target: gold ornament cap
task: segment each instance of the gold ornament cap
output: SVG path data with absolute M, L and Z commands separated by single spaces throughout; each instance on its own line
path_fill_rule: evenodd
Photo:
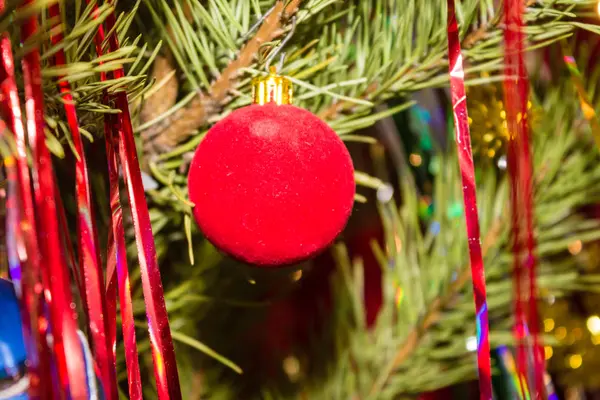
M 252 100 L 254 104 L 263 105 L 269 103 L 275 103 L 279 105 L 286 104 L 292 104 L 293 92 L 292 84 L 290 80 L 277 74 L 275 65 L 269 68 L 269 75 L 257 77 L 252 80 Z

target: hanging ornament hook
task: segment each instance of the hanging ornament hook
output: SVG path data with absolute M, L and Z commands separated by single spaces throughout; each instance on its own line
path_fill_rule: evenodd
M 270 65 L 272 61 L 277 55 L 285 46 L 289 41 L 295 33 L 296 25 L 296 16 L 291 17 L 291 28 L 286 37 L 282 40 L 280 44 L 273 49 L 267 58 L 265 62 L 265 67 L 267 71 L 270 71 Z M 280 72 L 281 68 L 282 68 L 285 55 L 285 53 L 283 53 L 279 63 L 279 67 L 277 72 Z
M 274 10 L 277 6 L 273 6 L 268 10 L 261 16 L 259 18 L 255 24 L 251 27 L 249 29 L 242 37 L 242 41 L 245 42 L 250 36 L 264 21 Z
M 275 103 L 279 105 L 292 103 L 293 93 L 292 82 L 288 79 L 278 74 L 282 68 L 286 53 L 281 53 L 280 60 L 277 67 L 270 65 L 274 59 L 281 51 L 294 34 L 296 26 L 296 19 L 294 15 L 292 19 L 291 29 L 278 46 L 273 47 L 265 62 L 265 66 L 268 72 L 267 76 L 258 76 L 252 80 L 252 99 L 253 103 L 263 105 L 269 103 Z

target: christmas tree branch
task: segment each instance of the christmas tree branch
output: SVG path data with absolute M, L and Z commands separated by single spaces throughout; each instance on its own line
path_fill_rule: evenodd
M 341 136 L 370 125 L 387 114 L 371 114 L 374 106 L 394 97 L 404 96 L 426 87 L 440 87 L 447 84 L 445 52 L 445 11 L 443 5 L 397 4 L 391 5 L 378 0 L 369 8 L 359 1 L 344 5 L 332 0 L 310 0 L 299 10 L 294 1 L 286 5 L 299 12 L 297 32 L 287 50 L 288 55 L 282 73 L 307 85 L 297 88 L 296 103 L 314 112 L 327 121 Z M 146 154 L 150 156 L 172 151 L 179 153 L 179 146 L 198 130 L 218 120 L 221 113 L 248 104 L 248 72 L 256 69 L 253 61 L 260 46 L 252 45 L 255 39 L 263 36 L 261 31 L 244 47 L 238 51 L 241 26 L 252 13 L 249 6 L 238 12 L 238 20 L 227 17 L 230 12 L 224 13 L 225 23 L 233 26 L 225 32 L 204 34 L 194 30 L 209 23 L 211 18 L 218 18 L 220 13 L 202 14 L 196 4 L 190 20 L 188 4 L 195 4 L 196 0 L 181 0 L 181 6 L 173 12 L 165 2 L 162 8 L 169 22 L 162 33 L 175 54 L 166 61 L 159 60 L 154 80 L 166 82 L 143 107 L 138 131 L 142 133 Z M 458 6 L 466 61 L 473 65 L 465 72 L 479 76 L 468 83 L 478 84 L 499 78 L 493 73 L 500 70 L 502 54 L 498 34 L 498 10 L 487 0 L 470 0 Z M 528 37 L 533 46 L 546 45 L 569 34 L 574 28 L 572 7 L 543 2 L 528 8 Z M 174 59 L 186 78 L 181 87 L 171 73 L 173 65 L 169 59 Z M 225 67 L 219 65 L 228 52 L 237 52 L 238 58 Z M 266 19 L 262 25 L 268 36 L 281 34 L 281 29 L 272 30 Z M 180 169 L 185 170 L 189 154 L 181 153 Z M 327 7 L 335 17 L 327 19 L 321 11 Z M 336 96 L 331 96 L 332 91 L 314 89 L 323 87 L 336 88 Z M 208 72 L 219 78 L 209 84 Z M 478 74 L 483 70 L 491 75 L 481 79 Z M 591 4 L 582 3 L 576 6 L 586 10 Z M 224 7 L 239 8 L 234 1 Z M 414 34 L 418 41 L 407 40 Z M 583 29 L 596 29 L 586 24 Z M 174 105 L 176 97 L 182 99 Z
M 319 117 L 325 120 L 332 120 L 336 119 L 338 115 L 357 105 L 353 102 L 347 101 L 339 101 L 333 103 L 318 113 Z M 463 40 L 462 47 L 467 49 L 472 47 L 479 41 L 484 39 L 489 30 L 495 26 L 495 22 L 488 24 L 484 24 L 476 30 L 468 34 Z M 377 83 L 371 83 L 365 90 L 363 95 L 360 97 L 366 100 L 370 100 L 373 94 L 376 93 L 379 86 Z M 406 72 L 406 74 L 409 78 L 417 72 L 416 67 Z M 446 61 L 441 59 L 439 65 L 431 66 L 431 68 L 438 68 L 444 65 Z
M 393 205 L 382 214 L 385 232 L 384 251 L 375 245 L 375 252 L 384 273 L 383 281 L 384 289 L 383 305 L 376 326 L 365 329 L 356 317 L 350 320 L 347 314 L 351 304 L 366 295 L 360 285 L 350 290 L 350 297 L 335 305 L 340 309 L 338 332 L 351 331 L 349 351 L 342 353 L 331 387 L 348 386 L 345 394 L 362 398 L 392 399 L 449 385 L 475 377 L 475 367 L 470 341 L 475 340 L 472 298 L 467 283 L 470 277 L 469 268 L 456 269 L 455 265 L 464 265 L 466 240 L 463 223 L 448 215 L 451 204 L 460 198 L 460 176 L 456 171 L 456 158 L 445 159 L 452 167 L 437 174 L 434 187 L 434 214 L 421 232 L 422 219 L 417 218 L 418 197 L 409 186 L 403 189 L 403 204 L 397 214 Z M 591 291 L 597 279 L 586 279 L 577 272 L 577 261 L 568 255 L 567 248 L 571 243 L 595 241 L 600 237 L 600 222 L 577 214 L 580 205 L 594 203 L 599 197 L 600 170 L 597 164 L 597 150 L 593 147 L 588 125 L 580 126 L 578 122 L 582 120 L 573 88 L 567 81 L 544 94 L 543 113 L 537 110 L 533 131 L 537 132 L 533 149 L 536 168 L 536 236 L 540 265 L 538 273 L 540 303 L 549 297 L 565 295 L 572 291 Z M 504 216 L 507 208 L 508 187 L 503 172 L 482 169 L 481 183 L 478 187 L 478 198 L 485 250 L 490 316 L 490 338 L 492 346 L 509 345 L 514 342 L 511 333 L 511 256 L 508 231 Z M 348 359 L 357 361 L 353 369 L 343 367 Z
M 456 177 L 448 177 L 445 172 L 436 184 L 436 212 L 434 219 L 442 224 L 436 237 L 423 239 L 418 232 L 422 225 L 412 222 L 417 206 L 404 207 L 394 234 L 401 238 L 402 252 L 394 255 L 394 271 L 386 263 L 384 285 L 393 286 L 404 271 L 421 273 L 421 277 L 398 283 L 407 292 L 401 307 L 387 296 L 381 316 L 396 316 L 370 331 L 354 329 L 351 321 L 329 333 L 344 342 L 339 348 L 346 349 L 347 342 L 359 343 L 349 351 L 352 369 L 341 362 L 330 385 L 341 391 L 328 392 L 321 386 L 305 390 L 308 398 L 365 398 L 383 370 L 394 362 L 384 383 L 380 399 L 390 399 L 473 377 L 472 354 L 465 347 L 465 341 L 474 331 L 471 299 L 463 281 L 470 275 L 465 268 L 463 227 L 458 219 L 449 219 L 444 213 L 461 187 Z M 286 46 L 287 57 L 281 73 L 297 81 L 295 103 L 316 113 L 331 111 L 324 118 L 343 136 L 384 116 L 372 113 L 373 105 L 394 97 L 407 95 L 421 88 L 446 85 L 444 0 L 434 4 L 409 1 L 390 2 L 386 0 L 339 2 L 324 0 L 306 0 L 297 12 L 298 28 L 291 43 Z M 158 36 L 169 43 L 173 63 L 177 62 L 178 80 L 171 69 L 155 80 L 163 85 L 177 84 L 166 97 L 158 89 L 156 98 L 168 98 L 169 105 L 150 117 L 143 118 L 142 133 L 165 120 L 175 121 L 177 113 L 199 99 L 198 93 L 211 98 L 212 87 L 241 50 L 253 15 L 260 15 L 267 2 L 203 1 L 210 15 L 201 14 L 197 5 L 191 23 L 185 5 L 201 3 L 194 0 L 177 0 L 173 12 L 163 10 L 168 27 Z M 178 283 L 185 275 L 185 284 L 198 293 L 221 293 L 224 279 L 236 280 L 229 275 L 206 274 L 222 259 L 193 226 L 188 233 L 189 212 L 170 190 L 171 185 L 186 196 L 186 177 L 175 172 L 185 157 L 203 139 L 200 133 L 186 141 L 156 158 L 158 189 L 148 191 L 159 257 Z M 597 167 L 578 168 L 591 156 L 549 134 L 553 145 L 538 147 L 550 162 L 539 197 L 540 251 L 544 257 L 564 250 L 573 236 L 585 242 L 599 236 L 598 226 L 581 223 L 576 217 L 557 220 L 556 216 L 570 214 L 576 205 L 597 200 Z M 460 24 L 467 55 L 472 61 L 472 72 L 496 72 L 503 52 L 498 37 L 501 32 L 490 0 L 464 0 Z M 490 316 L 495 319 L 491 337 L 493 344 L 510 343 L 506 310 L 510 310 L 509 252 L 504 248 L 506 237 L 500 236 L 492 244 L 485 267 L 490 279 Z M 542 1 L 528 11 L 530 43 L 545 43 L 572 32 L 572 15 L 563 2 Z M 252 76 L 262 73 L 253 59 L 249 66 L 237 69 L 223 81 L 222 102 L 208 104 L 214 107 L 193 130 L 204 129 L 221 118 L 223 114 L 249 103 L 248 89 Z M 204 312 L 214 305 L 187 301 L 170 310 L 170 319 L 192 337 L 201 329 L 203 335 L 212 330 Z M 557 295 L 580 284 L 572 263 L 542 264 L 540 282 Z M 503 199 L 505 194 L 492 183 L 486 184 L 481 192 L 482 232 L 488 232 L 504 209 L 493 204 L 496 197 Z M 237 344 L 225 352 L 227 337 L 219 335 L 201 339 L 238 362 Z M 239 390 L 230 379 L 222 379 L 208 370 L 205 388 L 213 392 L 221 379 L 228 392 Z M 227 28 L 210 31 L 210 19 L 217 21 L 222 16 Z M 188 245 L 197 263 L 190 270 L 188 257 L 181 257 Z M 564 117 L 560 125 L 570 129 L 560 134 L 569 137 L 575 128 Z M 241 295 L 253 298 L 252 290 L 242 285 Z M 557 163 L 573 151 L 576 155 L 566 164 Z M 565 192 L 566 183 L 583 185 Z M 464 290 L 452 289 L 459 281 Z M 342 314 L 343 305 L 332 312 Z M 181 352 L 180 358 L 195 358 Z M 234 8 L 235 18 L 226 17 Z M 235 393 L 223 398 L 240 398 Z M 422 319 L 419 313 L 429 310 Z M 422 289 L 421 299 L 415 293 Z
M 231 62 L 220 74 L 210 87 L 207 93 L 198 93 L 185 108 L 179 110 L 156 124 L 141 132 L 145 140 L 144 146 L 147 153 L 152 154 L 169 150 L 184 141 L 200 127 L 207 123 L 210 118 L 220 111 L 229 91 L 234 88 L 241 69 L 250 67 L 257 56 L 261 46 L 273 40 L 282 34 L 283 23 L 298 10 L 300 0 L 293 0 L 286 5 L 280 0 L 275 5 L 270 14 L 266 17 L 254 36 L 248 41 L 240 51 L 236 59 Z M 142 111 L 143 115 L 149 115 L 154 103 L 152 102 L 143 107 L 148 111 Z M 169 58 L 161 61 L 162 69 Z M 161 90 L 154 96 L 162 96 Z M 167 74 L 161 73 L 162 77 Z
M 451 283 L 446 292 L 432 301 L 429 306 L 423 317 L 415 327 L 411 330 L 393 358 L 390 362 L 383 370 L 372 386 L 370 396 L 377 394 L 386 383 L 394 369 L 401 365 L 417 350 L 419 343 L 430 327 L 437 323 L 442 316 L 442 311 L 452 303 L 471 279 L 471 271 L 468 266 L 463 268 L 457 279 Z M 487 233 L 483 241 L 482 251 L 484 258 L 489 250 L 496 243 L 502 224 L 500 220 L 496 220 L 491 228 Z

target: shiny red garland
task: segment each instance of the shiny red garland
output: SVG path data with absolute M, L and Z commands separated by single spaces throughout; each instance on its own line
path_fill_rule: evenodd
M 108 273 L 105 282 L 101 268 L 92 204 L 92 197 L 84 149 L 75 108 L 68 81 L 58 83 L 77 155 L 75 164 L 78 219 L 77 261 L 68 240 L 66 218 L 54 176 L 51 157 L 45 143 L 41 70 L 39 49 L 35 48 L 25 54 L 22 64 L 26 101 L 27 143 L 15 77 L 10 38 L 5 32 L 0 39 L 0 77 L 2 96 L 0 134 L 5 136 L 7 125 L 14 134 L 17 152 L 3 160 L 9 178 L 7 194 L 7 248 L 11 263 L 10 273 L 20 299 L 28 358 L 29 394 L 32 398 L 89 398 L 89 391 L 83 351 L 79 337 L 75 301 L 71 294 L 69 264 L 74 268 L 73 272 L 85 314 L 94 361 L 106 399 L 118 399 L 114 351 L 116 336 L 116 281 L 119 288 L 130 398 L 142 399 L 142 392 L 125 249 L 125 242 L 118 188 L 120 166 L 128 190 L 139 255 L 143 290 L 146 306 L 159 399 L 181 399 L 176 363 L 153 241 L 148 213 L 134 141 L 126 92 L 103 96 L 105 104 L 118 107 L 120 114 L 106 116 L 105 128 L 109 170 L 112 223 L 108 249 Z M 38 33 L 37 16 L 31 16 L 22 25 L 22 37 L 25 42 Z M 96 40 L 98 56 L 103 55 L 104 27 L 100 25 Z M 58 50 L 51 61 L 56 66 L 65 65 L 65 52 Z M 58 4 L 50 7 L 49 14 L 60 24 L 61 10 Z M 115 32 L 108 39 L 109 52 L 120 49 Z M 105 22 L 107 31 L 114 32 L 115 16 L 111 14 Z M 58 45 L 64 37 L 54 32 L 51 37 L 52 45 Z M 111 78 L 117 79 L 125 75 L 122 69 L 113 72 Z M 26 157 L 28 150 L 32 155 L 31 171 Z M 53 339 L 50 349 L 46 338 L 50 331 Z M 57 371 L 58 381 L 52 377 L 51 370 Z M 25 1 L 22 7 L 27 7 L 33 1 Z M 0 0 L 0 11 L 4 10 L 4 2 Z
M 510 134 L 507 151 L 508 168 L 510 183 L 511 220 L 514 264 L 513 268 L 515 324 L 514 333 L 517 344 L 517 374 L 527 382 L 529 371 L 533 370 L 534 380 L 526 385 L 533 390 L 531 395 L 537 398 L 543 398 L 544 386 L 544 363 L 542 349 L 539 343 L 539 324 L 536 300 L 536 265 L 533 212 L 533 177 L 528 120 L 529 83 L 524 58 L 524 43 L 523 24 L 524 3 L 519 0 L 504 0 L 505 75 L 504 90 L 508 127 Z M 533 357 L 533 369 L 529 368 L 529 349 Z M 528 337 L 533 337 L 533 347 L 525 343 Z M 525 385 L 521 389 L 525 397 Z
M 492 388 L 487 295 L 485 275 L 481 245 L 478 209 L 477 205 L 475 175 L 469 128 L 463 66 L 458 28 L 455 12 L 455 0 L 448 0 L 448 23 L 447 27 L 449 54 L 449 69 L 455 131 L 455 138 L 463 189 L 463 196 L 468 242 L 475 309 L 477 344 L 477 354 L 480 396 L 480 400 L 492 400 L 493 396 Z

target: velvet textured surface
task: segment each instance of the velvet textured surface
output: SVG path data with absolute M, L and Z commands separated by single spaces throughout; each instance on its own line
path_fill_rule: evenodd
M 354 172 L 351 158 L 344 144 L 334 131 L 315 115 L 303 109 L 290 105 L 253 105 L 236 110 L 213 126 L 199 146 L 191 164 L 188 180 L 189 196 L 194 205 L 194 216 L 205 236 L 218 248 L 235 258 L 259 266 L 289 265 L 310 258 L 325 249 L 343 229 L 352 211 L 355 191 Z

